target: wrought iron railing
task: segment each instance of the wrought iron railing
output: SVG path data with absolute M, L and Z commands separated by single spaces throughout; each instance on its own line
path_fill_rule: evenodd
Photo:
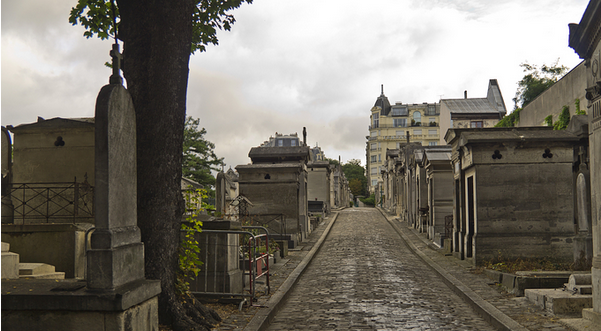
M 14 209 L 14 219 L 15 223 L 94 223 L 94 187 L 89 184 L 86 179 L 83 183 L 78 183 L 75 178 L 74 182 L 32 183 L 12 183 L 11 196 Z

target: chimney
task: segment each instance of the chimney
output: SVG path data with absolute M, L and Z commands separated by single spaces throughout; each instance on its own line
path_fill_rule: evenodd
M 467 99 L 467 90 L 465 90 L 464 93 L 464 99 Z

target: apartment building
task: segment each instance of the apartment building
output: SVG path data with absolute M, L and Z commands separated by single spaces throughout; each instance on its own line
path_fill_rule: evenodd
M 398 149 L 402 143 L 408 142 L 419 143 L 424 146 L 438 146 L 441 134 L 439 126 L 440 108 L 440 103 L 405 104 L 398 102 L 392 105 L 384 94 L 382 85 L 382 91 L 371 110 L 370 115 L 369 136 L 366 136 L 366 166 L 369 188 L 372 193 L 382 178 L 381 172 L 385 166 L 387 149 Z

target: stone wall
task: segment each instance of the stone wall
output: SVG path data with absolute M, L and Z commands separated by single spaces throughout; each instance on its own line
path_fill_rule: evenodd
M 45 263 L 56 266 L 56 271 L 65 272 L 65 278 L 78 278 L 83 279 L 85 270 L 85 253 L 84 249 L 85 237 L 85 231 L 92 226 L 89 224 L 50 224 L 24 225 L 6 224 L 2 226 L 2 242 L 10 243 L 11 251 L 20 255 L 20 262 Z
M 94 121 L 83 122 L 74 120 L 59 118 L 36 123 L 23 125 L 10 129 L 14 135 L 14 146 L 13 183 L 63 182 L 73 182 L 76 176 L 78 182 L 82 182 L 87 173 L 88 183 L 94 186 Z
M 281 164 L 270 164 L 240 165 L 235 168 L 239 174 L 239 184 L 240 194 L 250 200 L 253 205 L 249 210 L 251 220 L 257 225 L 267 226 L 272 234 L 282 234 L 281 224 L 277 220 L 266 224 L 277 215 L 283 214 L 285 221 L 285 234 L 300 235 L 306 230 L 306 206 L 303 211 L 299 206 L 308 204 L 305 191 L 307 174 L 304 163 L 283 163 Z M 294 240 L 303 240 L 300 236 Z
M 571 147 L 564 147 L 564 153 L 553 147 L 554 158 L 563 158 L 563 162 L 522 164 L 476 165 L 475 177 L 476 205 L 476 225 L 474 238 L 475 242 L 474 254 L 475 264 L 497 257 L 499 254 L 505 258 L 546 258 L 568 262 L 573 260 L 574 213 L 572 195 L 572 186 Z
M 575 99 L 580 99 L 581 105 L 581 109 L 586 109 L 586 104 L 585 91 L 587 82 L 586 73 L 586 68 L 583 61 L 582 62 L 534 100 L 523 108 L 520 114 L 520 119 L 517 125 L 519 127 L 538 126 L 542 126 L 546 125 L 544 120 L 549 115 L 553 115 L 553 122 L 557 121 L 560 113 L 564 105 L 570 106 L 570 115 L 575 115 L 575 107 L 574 103 Z

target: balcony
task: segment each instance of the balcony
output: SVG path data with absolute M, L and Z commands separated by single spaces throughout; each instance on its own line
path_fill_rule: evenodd
M 407 126 L 402 126 L 391 124 L 380 124 L 376 127 L 369 126 L 369 130 L 384 128 L 382 129 L 391 128 L 398 128 L 419 127 L 438 127 L 440 123 L 434 122 L 425 123 L 419 122 L 414 122 L 416 123 L 412 123 L 405 125 Z

